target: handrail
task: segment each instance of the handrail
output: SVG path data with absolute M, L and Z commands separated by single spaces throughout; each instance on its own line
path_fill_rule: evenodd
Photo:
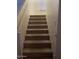
M 17 29 L 19 28 L 22 18 L 25 12 L 24 10 L 22 15 L 21 18 L 19 19 L 19 22 L 17 26 Z M 25 10 L 25 9 L 24 9 Z
M 17 32 L 17 59 L 22 59 L 22 43 L 21 38 L 22 40 L 21 36 L 21 32 Z M 18 14 L 17 22 L 18 22 L 17 25 L 17 29 L 18 31 L 20 26 L 24 13 L 25 13 L 25 9 L 27 9 L 23 7 L 27 7 L 25 5 L 25 3 L 24 3 L 21 10 L 20 11 L 19 16 Z M 18 20 L 19 20 L 20 21 L 18 21 Z
M 21 38 L 21 33 L 19 31 L 17 34 L 17 59 L 22 59 L 18 57 L 21 56 L 22 56 L 22 52 L 21 45 L 21 41 L 20 36 Z
M 18 23 L 17 23 L 17 29 L 20 27 L 20 24 L 21 24 L 22 18 L 23 18 L 27 5 L 26 1 L 27 2 L 27 0 L 25 1 L 20 11 L 20 12 L 18 16 L 17 20 L 19 20 L 19 22 L 17 21 Z M 20 15 L 21 15 L 21 16 Z M 19 16 L 20 16 L 20 17 Z

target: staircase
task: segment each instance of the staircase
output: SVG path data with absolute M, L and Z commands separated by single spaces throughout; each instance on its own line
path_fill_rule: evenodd
M 48 32 L 48 28 L 47 24 L 46 17 L 45 15 L 31 15 L 29 21 L 28 28 L 27 29 L 25 38 L 24 42 L 23 53 L 23 57 L 24 55 L 23 59 L 53 59 L 52 55 L 53 57 L 52 53 L 53 54 L 52 52 L 50 38 Z

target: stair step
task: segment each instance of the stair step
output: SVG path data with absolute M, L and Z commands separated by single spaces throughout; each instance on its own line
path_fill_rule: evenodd
M 26 33 L 29 34 L 44 34 L 48 33 L 48 30 L 27 30 Z
M 47 22 L 29 22 L 29 24 L 47 24 Z
M 43 58 L 48 57 L 46 58 L 50 57 L 48 58 L 52 57 L 52 53 L 24 53 L 22 54 L 28 58 Z
M 51 53 L 52 51 L 52 50 L 48 48 L 46 49 L 47 48 L 39 49 L 33 49 L 27 48 L 25 49 L 24 47 L 23 53 Z
M 34 59 L 34 58 L 37 59 L 35 58 L 40 59 L 44 59 L 42 58 L 46 59 L 44 58 L 50 58 L 51 59 L 52 57 L 52 53 L 51 52 L 43 53 L 39 53 L 41 52 L 37 53 L 23 53 L 24 57 L 25 55 L 27 59 L 29 58 Z
M 49 40 L 25 40 L 24 43 L 41 43 L 39 44 L 44 43 L 51 43 L 51 41 Z
M 47 26 L 28 26 L 28 29 L 47 29 L 49 27 Z
M 38 57 L 40 58 L 36 57 L 25 57 L 22 59 L 54 59 L 51 57 Z
M 43 48 L 51 48 L 51 43 L 24 43 L 24 48 L 40 48 L 38 49 Z
M 46 17 L 32 17 L 28 20 L 46 20 Z
M 49 58 L 52 59 L 52 52 L 41 52 L 43 53 L 39 52 L 35 53 L 36 52 L 26 53 L 24 51 L 23 55 L 26 56 L 27 59 L 29 58 L 34 59 L 34 58 L 37 59 L 35 58 L 39 59 L 43 58 L 41 59 L 45 58 Z
M 47 35 L 48 36 L 44 35 L 34 36 L 27 35 L 29 36 L 25 36 L 25 40 L 49 40 L 49 36 Z
M 26 34 L 26 36 L 49 36 L 49 34 Z
M 30 15 L 30 17 L 46 17 L 46 15 Z
M 46 22 L 46 20 L 31 20 L 28 22 Z
M 47 24 L 29 24 L 29 26 L 47 26 Z
M 26 29 L 29 30 L 49 30 L 47 29 Z

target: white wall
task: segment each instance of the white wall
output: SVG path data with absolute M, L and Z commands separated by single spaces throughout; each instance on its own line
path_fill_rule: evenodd
M 46 0 L 30 0 L 28 1 L 28 5 L 29 9 L 28 7 L 29 13 L 31 15 L 45 15 L 46 13 L 46 7 L 45 3 L 46 5 Z M 41 4 L 42 4 L 42 5 L 41 6 Z
M 53 52 L 54 54 L 54 59 L 56 55 L 56 38 L 57 26 L 58 14 L 59 1 L 60 0 L 47 0 L 47 19 L 49 31 L 51 41 L 52 45 Z

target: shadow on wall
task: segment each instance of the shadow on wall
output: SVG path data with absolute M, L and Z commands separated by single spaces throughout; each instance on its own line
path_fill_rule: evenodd
M 21 9 L 23 5 L 25 0 L 17 0 L 17 14 L 18 16 L 19 12 Z

